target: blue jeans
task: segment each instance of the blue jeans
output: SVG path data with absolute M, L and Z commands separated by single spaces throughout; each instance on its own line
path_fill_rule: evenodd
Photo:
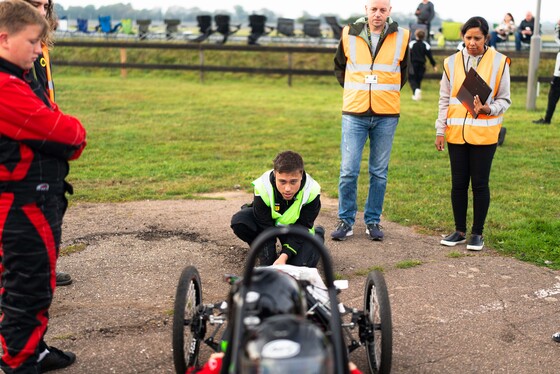
M 338 217 L 349 225 L 354 226 L 357 209 L 357 184 L 364 145 L 369 137 L 370 143 L 369 166 L 369 189 L 364 212 L 364 220 L 366 224 L 374 224 L 380 222 L 387 182 L 388 167 L 394 136 L 398 122 L 398 117 L 380 117 L 376 116 L 364 117 L 349 115 L 342 115 L 341 161 L 339 188 L 339 204 Z
M 498 42 L 499 43 L 505 42 L 507 41 L 507 37 L 504 39 L 500 38 L 498 32 L 494 31 L 492 31 L 490 35 L 490 40 L 489 45 L 496 48 Z
M 521 43 L 530 44 L 531 36 L 527 37 L 519 32 L 519 31 L 515 33 L 515 45 L 516 51 L 520 51 L 521 49 Z

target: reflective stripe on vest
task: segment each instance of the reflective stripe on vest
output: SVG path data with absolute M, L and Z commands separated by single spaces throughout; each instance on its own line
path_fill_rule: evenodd
M 467 143 L 477 145 L 487 145 L 497 143 L 499 133 L 503 120 L 503 115 L 493 116 L 480 114 L 476 119 L 471 116 L 463 105 L 457 98 L 457 94 L 466 76 L 464 65 L 464 61 L 462 52 L 458 52 L 444 60 L 444 68 L 449 76 L 450 86 L 450 98 L 447 116 L 447 121 L 446 138 L 449 143 L 456 144 L 462 144 Z M 508 58 L 494 49 L 490 47 L 483 56 L 477 68 L 477 73 L 488 83 L 492 90 L 486 103 L 491 104 L 496 96 Z
M 55 103 L 54 87 L 54 83 L 52 77 L 50 60 L 49 51 L 47 45 L 43 44 L 42 45 L 42 53 L 46 63 L 45 67 L 47 79 L 47 89 L 48 95 L 51 101 Z
M 366 112 L 370 109 L 377 114 L 400 114 L 400 100 L 401 78 L 400 64 L 404 57 L 408 46 L 409 31 L 399 27 L 397 32 L 390 33 L 385 38 L 373 62 L 372 53 L 368 44 L 362 37 L 349 35 L 349 28 L 347 25 L 343 31 L 343 40 L 344 50 L 347 61 L 344 86 L 343 103 L 342 111 L 357 114 Z M 377 75 L 377 84 L 364 83 L 366 75 Z
M 276 226 L 280 226 L 294 224 L 299 218 L 300 213 L 303 206 L 312 201 L 320 194 L 320 186 L 310 175 L 306 173 L 306 182 L 304 186 L 294 198 L 294 203 L 282 214 L 275 211 L 274 189 L 272 184 L 270 181 L 270 174 L 274 170 L 269 170 L 253 182 L 255 196 L 259 196 L 268 207 L 270 207 L 272 217 L 275 221 Z

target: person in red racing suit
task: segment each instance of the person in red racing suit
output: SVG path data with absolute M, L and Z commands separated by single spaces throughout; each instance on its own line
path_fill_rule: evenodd
M 47 29 L 47 24 L 43 16 L 27 3 L 19 1 L 2 1 L 0 5 L 0 247 L 1 301 L 0 338 L 3 354 L 0 360 L 0 367 L 7 373 L 39 373 L 68 366 L 76 359 L 74 354 L 46 346 L 43 340 L 48 325 L 48 312 L 55 288 L 56 263 L 60 246 L 62 218 L 67 206 L 65 192 L 72 192 L 71 186 L 64 180 L 69 171 L 68 161 L 79 158 L 86 144 L 84 128 L 76 118 L 64 114 L 47 96 L 39 100 L 24 77 L 41 51 L 41 39 Z

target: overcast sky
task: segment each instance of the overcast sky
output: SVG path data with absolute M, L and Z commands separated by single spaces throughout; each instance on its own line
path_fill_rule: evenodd
M 233 5 L 241 5 L 247 12 L 257 11 L 263 8 L 267 8 L 282 16 L 293 18 L 300 17 L 305 10 L 312 16 L 324 13 L 332 13 L 344 18 L 363 11 L 366 0 L 277 0 L 273 1 L 261 0 L 140 0 L 134 1 L 120 0 L 53 0 L 66 8 L 70 6 L 84 6 L 88 4 L 98 6 L 119 3 L 132 3 L 135 9 L 160 7 L 164 10 L 171 6 L 181 6 L 187 8 L 197 7 L 206 11 L 224 10 L 233 11 Z M 477 15 L 485 17 L 491 23 L 502 21 L 505 12 L 512 13 L 517 24 L 523 19 L 528 9 L 536 14 L 537 0 L 432 0 L 437 13 L 444 19 L 450 18 L 456 21 L 466 21 L 469 17 Z M 541 0 L 541 22 L 556 22 L 560 17 L 560 0 Z M 392 0 L 393 12 L 405 13 L 413 13 L 421 0 Z

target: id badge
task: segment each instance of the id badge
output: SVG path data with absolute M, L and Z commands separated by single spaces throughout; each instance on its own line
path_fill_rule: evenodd
M 378 76 L 376 75 L 366 75 L 365 78 L 365 83 L 370 84 L 377 84 L 378 82 Z

